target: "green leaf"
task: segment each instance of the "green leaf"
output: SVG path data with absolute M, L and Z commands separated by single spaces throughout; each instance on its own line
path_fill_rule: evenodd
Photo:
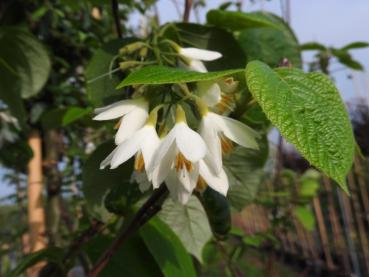
M 347 51 L 347 50 L 336 49 L 332 48 L 331 50 L 333 55 L 338 58 L 339 62 L 343 64 L 352 69 L 361 71 L 364 69 L 362 65 L 358 62 L 356 60 L 352 59 L 352 57 Z
M 341 48 L 341 50 L 344 50 L 357 49 L 369 47 L 369 43 L 368 42 L 364 42 L 358 41 L 359 42 L 355 42 L 348 44 Z
M 338 182 L 347 193 L 347 188 L 345 178 L 352 165 L 354 152 L 354 140 L 350 121 L 339 93 L 330 79 L 323 74 L 315 72 L 307 74 L 297 69 L 280 68 L 274 71 L 262 62 L 255 61 L 248 64 L 246 71 L 247 84 L 252 94 L 258 102 L 269 119 L 279 130 L 288 141 L 295 145 L 298 151 L 313 165 Z
M 43 249 L 38 251 L 31 254 L 26 255 L 17 266 L 8 276 L 9 277 L 16 277 L 23 273 L 27 268 L 31 267 L 41 261 L 45 261 L 45 260 L 56 264 L 61 266 L 62 259 L 64 254 L 64 250 L 62 248 L 54 247 L 48 247 L 50 248 Z
M 226 235 L 227 235 L 231 228 L 231 214 L 229 204 L 225 196 L 216 191 L 209 186 L 208 186 L 202 195 L 201 200 L 207 214 L 210 225 L 214 235 L 220 239 L 225 239 Z
M 312 50 L 325 51 L 328 49 L 325 46 L 317 42 L 306 42 L 308 43 L 301 44 L 300 47 L 301 50 Z
M 262 13 L 255 13 L 255 15 L 278 26 L 278 28 L 255 28 L 243 30 L 240 33 L 238 39 L 241 46 L 245 52 L 248 58 L 248 61 L 256 60 L 260 60 L 275 68 L 285 57 L 295 67 L 301 67 L 302 64 L 299 46 L 296 36 L 288 25 L 278 16 L 268 13 Z
M 87 95 L 90 102 L 95 106 L 102 106 L 114 102 L 121 97 L 122 92 L 115 89 L 120 79 L 117 73 L 108 74 L 115 67 L 112 67 L 114 57 L 118 55 L 119 49 L 125 45 L 136 41 L 132 38 L 125 39 L 118 39 L 111 41 L 106 44 L 94 54 L 86 69 L 87 89 Z
M 117 186 L 136 186 L 138 185 L 130 182 L 131 175 L 133 170 L 133 166 L 132 162 L 125 163 L 116 169 L 108 169 L 100 170 L 99 167 L 100 163 L 111 153 L 115 146 L 114 143 L 109 141 L 101 145 L 92 153 L 83 166 L 82 178 L 83 182 L 83 190 L 88 208 L 92 215 L 104 222 L 108 221 L 111 215 L 106 209 L 104 205 L 104 199 L 111 189 Z
M 320 173 L 313 169 L 308 169 L 301 177 L 301 183 L 299 191 L 299 195 L 304 198 L 308 198 L 310 199 L 316 196 L 317 196 L 318 190 L 320 186 L 319 180 L 320 178 Z
M 176 68 L 167 67 L 163 66 L 148 66 L 136 71 L 135 71 L 130 74 L 119 84 L 117 88 L 121 88 L 126 86 L 142 84 L 146 84 L 157 85 L 161 84 L 184 83 L 212 80 L 243 71 L 243 69 L 238 69 L 228 70 L 213 72 L 203 73 Z
M 306 229 L 310 231 L 311 231 L 314 229 L 315 223 L 315 218 L 313 213 L 312 212 L 312 211 L 305 207 L 296 207 L 295 209 L 294 207 L 293 213 L 295 216 L 304 227 Z
M 184 47 L 193 47 L 215 51 L 222 53 L 222 58 L 212 61 L 204 62 L 208 71 L 215 71 L 238 68 L 244 68 L 246 65 L 246 57 L 244 52 L 235 38 L 232 33 L 226 30 L 221 26 L 218 27 L 214 26 L 205 26 L 200 24 L 188 23 L 178 23 L 173 25 L 173 28 L 169 28 L 164 36 L 175 41 L 180 45 Z
M 268 144 L 266 136 L 265 136 L 258 140 L 259 150 L 250 149 L 238 146 L 228 155 L 224 157 L 224 168 L 228 176 L 230 187 L 227 196 L 232 206 L 238 210 L 241 210 L 254 199 L 258 190 L 263 174 L 264 165 L 268 156 Z
M 91 114 L 92 110 L 91 108 L 72 107 L 68 107 L 65 112 L 62 119 L 62 125 L 65 126 L 69 125 L 81 119 L 90 114 Z
M 196 274 L 191 257 L 187 252 L 182 243 L 172 230 L 164 223 L 157 218 L 152 219 L 139 230 L 140 234 L 144 241 L 147 247 L 158 264 L 164 276 L 170 277 L 175 276 L 181 277 L 179 276 L 187 277 L 196 276 Z
M 174 232 L 182 242 L 187 251 L 196 257 L 202 263 L 202 250 L 204 246 L 210 239 L 212 235 L 206 213 L 199 200 L 193 195 L 185 206 L 173 201 L 170 199 L 166 200 L 160 213 L 159 216 Z
M 246 13 L 235 11 L 214 10 L 210 10 L 207 14 L 207 22 L 214 25 L 223 27 L 224 28 L 228 28 L 232 30 L 241 30 L 249 28 L 266 27 L 274 28 L 278 28 L 278 25 L 272 24 L 274 23 L 262 17 L 255 13 Z
M 51 67 L 50 60 L 46 51 L 41 43 L 30 32 L 18 27 L 0 27 L 0 60 L 4 63 L 8 64 L 14 72 L 18 80 L 20 93 L 23 98 L 28 98 L 37 94 L 42 89 L 48 78 Z
M 99 275 L 99 277 L 114 277 L 129 276 L 152 277 L 161 277 L 162 275 L 159 268 L 152 255 L 146 246 L 141 236 L 135 235 L 124 242 L 122 246 L 118 248 L 106 266 Z M 101 235 L 90 240 L 84 248 L 93 264 L 94 264 L 101 255 L 113 241 L 113 239 L 107 236 Z
M 10 112 L 13 116 L 17 118 L 20 123 L 24 127 L 26 114 L 20 93 L 20 84 L 18 79 L 16 75 L 7 69 L 0 57 L 0 90 L 1 88 L 0 95 L 0 106 L 3 101 L 7 106 Z

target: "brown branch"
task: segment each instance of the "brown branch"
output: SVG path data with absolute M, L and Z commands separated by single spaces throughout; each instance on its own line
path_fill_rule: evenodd
M 122 38 L 122 32 L 119 17 L 119 8 L 118 1 L 116 0 L 112 0 L 112 12 L 114 20 L 116 31 L 119 38 Z
M 159 211 L 161 206 L 159 203 L 162 198 L 167 195 L 168 191 L 166 185 L 162 185 L 159 189 L 155 190 L 151 196 L 144 204 L 134 216 L 128 224 L 123 226 L 118 236 L 105 252 L 101 256 L 91 271 L 88 275 L 88 277 L 97 277 L 99 274 L 109 262 L 113 255 L 129 237 L 133 234 L 145 223 L 151 218 Z
M 187 22 L 189 21 L 190 13 L 192 5 L 192 0 L 186 0 L 185 3 L 185 7 L 183 17 L 183 22 Z

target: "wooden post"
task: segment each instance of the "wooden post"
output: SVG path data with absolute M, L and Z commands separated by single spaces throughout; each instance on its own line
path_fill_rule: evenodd
M 336 210 L 334 200 L 332 188 L 330 181 L 326 176 L 323 176 L 323 184 L 327 193 L 328 209 L 329 216 L 332 227 L 334 240 L 333 241 L 336 250 L 339 257 L 341 257 L 346 274 L 349 275 L 351 272 L 350 260 L 345 242 L 342 230 Z
M 355 185 L 355 180 L 352 172 L 350 172 L 348 176 L 348 181 L 349 187 L 351 191 L 352 197 L 352 201 L 353 207 L 358 229 L 359 236 L 361 243 L 360 242 L 362 249 L 364 255 L 366 268 L 368 276 L 369 276 L 369 247 L 368 240 L 363 220 L 362 213 L 357 192 Z
M 46 247 L 45 236 L 45 219 L 42 196 L 43 190 L 42 165 L 42 152 L 41 147 L 42 143 L 39 131 L 33 129 L 29 136 L 28 143 L 33 152 L 33 156 L 28 165 L 28 214 L 29 236 L 29 251 L 32 253 L 40 250 Z M 42 262 L 27 270 L 28 277 L 38 276 L 39 271 L 43 265 Z
M 332 270 L 334 269 L 334 265 L 330 250 L 328 238 L 327 231 L 324 220 L 323 214 L 321 208 L 320 201 L 318 197 L 313 198 L 313 205 L 315 212 L 318 225 L 318 228 L 322 244 L 322 246 L 324 254 L 328 269 Z
M 358 156 L 356 156 L 354 162 L 354 166 L 355 174 L 357 177 L 358 182 L 360 189 L 360 193 L 364 208 L 365 213 L 365 217 L 368 225 L 369 225 L 369 196 L 366 184 L 365 179 L 363 175 L 363 171 L 361 166 L 360 159 Z

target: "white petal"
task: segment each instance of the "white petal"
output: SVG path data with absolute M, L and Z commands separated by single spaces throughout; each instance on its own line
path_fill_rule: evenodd
M 212 173 L 208 165 L 202 160 L 199 162 L 199 166 L 200 174 L 201 176 L 210 187 L 217 191 L 225 196 L 226 196 L 229 186 L 228 178 L 223 168 L 221 170 L 219 174 L 217 175 Z
M 208 72 L 208 71 L 205 66 L 204 63 L 198 60 L 191 60 L 189 64 L 190 65 L 185 65 L 185 67 L 191 70 L 204 73 Z
M 161 159 L 158 158 L 157 154 L 154 155 L 155 162 L 154 159 L 151 164 L 158 164 L 155 167 L 149 166 L 149 173 L 153 172 L 152 173 L 152 181 L 154 188 L 158 188 L 164 180 L 165 180 L 172 169 L 173 162 L 177 153 L 176 152 L 176 144 L 172 143 L 169 148 Z
M 145 168 L 147 172 L 150 170 L 149 166 L 152 162 L 152 160 L 156 151 L 160 145 L 160 138 L 159 138 L 155 129 L 153 126 L 145 126 L 145 137 L 142 144 L 141 149 L 145 164 Z
M 219 128 L 224 134 L 228 138 L 241 146 L 249 148 L 258 149 L 258 145 L 255 139 L 258 135 L 254 130 L 242 123 L 238 121 L 228 117 L 217 115 L 212 113 L 213 120 L 215 120 Z
M 171 130 L 162 140 L 159 147 L 158 148 L 154 155 L 155 155 L 155 158 L 149 166 L 149 170 L 153 172 L 154 168 L 158 167 L 162 160 L 164 156 L 166 156 L 169 151 L 169 150 L 174 151 L 175 151 L 176 147 L 173 148 L 172 146 L 176 137 L 175 138 L 176 133 L 175 131 L 175 127 L 171 129 Z
M 117 150 L 117 148 L 115 148 L 100 164 L 100 169 L 103 169 L 111 163 L 111 161 Z
M 176 144 L 179 150 L 184 156 L 188 160 L 192 162 L 196 162 L 201 159 L 206 155 L 207 149 L 205 143 L 199 134 L 191 129 L 184 123 L 180 123 L 175 125 L 176 139 Z
M 209 50 L 194 48 L 182 48 L 179 50 L 179 54 L 189 59 L 200 60 L 206 61 L 210 61 L 218 59 L 222 57 L 222 54 L 218 52 Z
M 179 202 L 183 204 L 186 204 L 191 196 L 192 192 L 190 192 L 183 187 L 179 181 L 177 177 L 178 177 L 176 171 L 172 170 L 169 174 L 165 181 L 167 187 L 170 193 L 171 198 L 175 201 Z
M 117 167 L 121 164 L 125 162 L 129 159 L 139 151 L 144 137 L 142 132 L 137 132 L 133 137 L 118 145 L 116 149 L 116 152 L 112 158 L 111 163 L 111 168 L 113 169 Z
M 136 107 L 136 108 L 123 117 L 118 130 L 115 137 L 115 142 L 117 145 L 123 142 L 130 137 L 145 124 L 148 117 L 148 113 L 146 109 L 141 107 Z
M 138 101 L 134 99 L 127 99 L 129 100 L 125 100 L 119 101 L 105 107 L 95 109 L 95 113 L 99 113 L 92 119 L 97 120 L 108 120 L 117 118 L 122 116 L 130 112 L 138 106 L 142 107 L 143 103 L 142 101 Z
M 204 159 L 206 160 L 214 173 L 218 174 L 222 168 L 222 154 L 220 138 L 219 137 L 217 127 L 208 116 L 204 116 L 202 120 L 199 128 L 200 134 L 206 144 L 208 151 Z
M 211 107 L 219 103 L 221 99 L 221 93 L 220 86 L 212 81 L 203 81 L 197 83 L 197 89 L 199 93 L 199 95 L 206 103 L 209 107 Z

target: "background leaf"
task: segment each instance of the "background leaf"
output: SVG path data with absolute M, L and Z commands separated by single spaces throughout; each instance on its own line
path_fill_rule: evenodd
M 133 166 L 132 162 L 128 162 L 113 170 L 107 168 L 103 170 L 98 169 L 102 160 L 113 150 L 115 146 L 113 142 L 109 141 L 100 145 L 90 156 L 84 164 L 82 177 L 83 181 L 83 190 L 89 211 L 98 219 L 105 222 L 110 218 L 111 214 L 106 209 L 104 205 L 104 198 L 114 186 L 131 186 L 129 187 L 137 186 L 137 184 L 131 184 L 130 181 Z
M 311 231 L 314 229 L 315 223 L 315 218 L 313 213 L 312 212 L 312 211 L 305 207 L 299 206 L 301 207 L 295 207 L 293 211 L 294 216 L 295 216 L 304 227 L 305 228 L 310 231 Z
M 139 232 L 147 247 L 158 264 L 164 276 L 169 277 L 176 276 L 180 277 L 181 276 L 186 277 L 197 276 L 193 265 L 191 256 L 187 252 L 182 243 L 172 230 L 158 218 L 153 218 L 148 223 L 141 227 Z
M 113 102 L 118 99 L 122 92 L 116 89 L 116 87 L 119 82 L 120 78 L 117 73 L 107 74 L 115 67 L 111 67 L 112 62 L 114 57 L 118 54 L 120 48 L 127 44 L 131 43 L 136 40 L 132 38 L 128 38 L 126 39 L 118 39 L 110 41 L 97 51 L 92 58 L 86 69 L 87 89 L 87 93 L 89 101 L 95 106 L 102 106 Z
M 229 180 L 230 186 L 227 196 L 232 206 L 238 210 L 242 209 L 254 199 L 261 183 L 261 179 L 263 175 L 263 171 L 264 165 L 268 156 L 268 144 L 267 139 L 265 136 L 258 141 L 259 151 L 238 146 L 228 155 L 224 157 L 224 168 L 227 174 Z
M 214 10 L 210 10 L 207 14 L 207 22 L 214 25 L 223 27 L 224 28 L 228 28 L 232 30 L 241 30 L 251 28 L 265 27 L 274 28 L 280 27 L 269 20 L 255 13 L 245 13 L 236 11 Z
M 296 69 L 279 68 L 275 71 L 257 60 L 248 64 L 246 71 L 246 76 L 249 89 L 273 124 L 279 129 L 281 133 L 289 142 L 293 143 L 300 152 L 307 160 L 339 183 L 343 189 L 347 191 L 345 178 L 352 165 L 354 152 L 354 140 L 350 122 L 344 105 L 338 91 L 328 77 L 320 73 L 305 73 Z
M 23 98 L 28 98 L 37 94 L 42 88 L 48 79 L 51 67 L 50 61 L 47 53 L 42 44 L 29 32 L 19 27 L 0 27 L 0 57 L 1 63 L 6 63 L 13 69 L 16 74 L 19 84 L 20 93 Z
M 245 52 L 249 61 L 256 60 L 260 60 L 273 67 L 277 66 L 285 57 L 295 67 L 301 67 L 302 64 L 299 46 L 297 39 L 291 28 L 279 17 L 271 13 L 257 12 L 254 15 L 279 27 L 277 28 L 254 28 L 242 30 L 241 31 L 238 37 L 238 41 Z
M 206 213 L 199 200 L 193 195 L 185 206 L 175 202 L 170 199 L 165 201 L 162 210 L 159 214 L 159 216 L 165 223 L 169 225 L 182 242 L 187 251 L 196 257 L 202 263 L 202 250 L 204 246 L 210 239 L 212 235 Z
M 127 276 L 158 277 L 163 276 L 151 253 L 147 248 L 143 240 L 139 235 L 135 235 L 127 240 L 116 252 L 112 257 L 107 266 L 103 269 L 99 275 L 99 277 L 116 277 Z M 89 241 L 85 247 L 85 250 L 93 263 L 97 261 L 100 256 L 112 242 L 112 238 L 108 236 L 100 235 Z

